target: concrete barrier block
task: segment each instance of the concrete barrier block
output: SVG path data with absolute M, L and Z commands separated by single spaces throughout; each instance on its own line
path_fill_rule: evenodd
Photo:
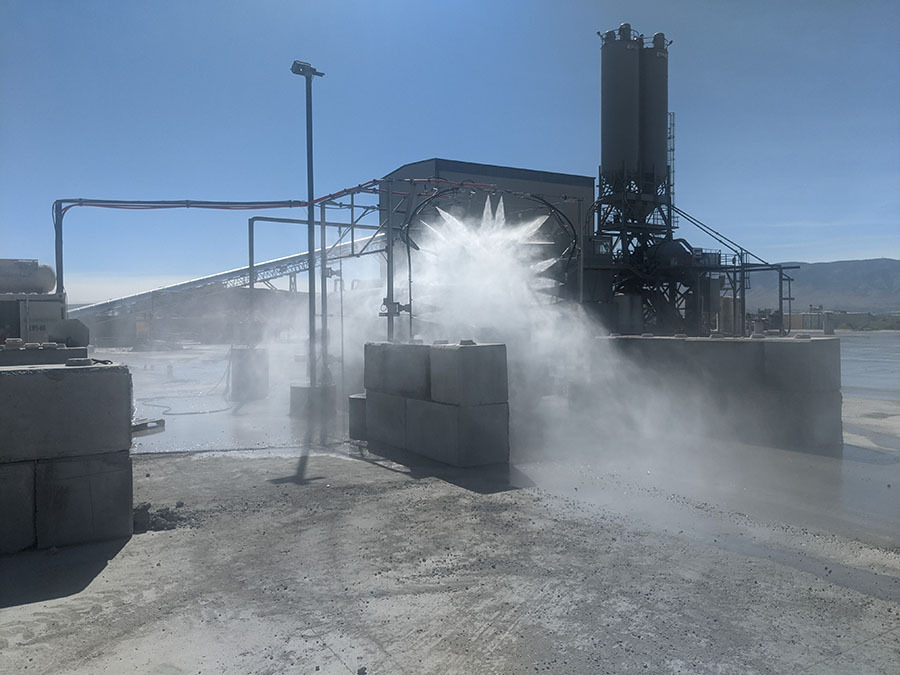
M 17 552 L 35 546 L 35 501 L 34 497 L 35 475 L 35 462 L 18 462 L 0 464 L 0 554 Z
M 509 409 L 506 403 L 475 406 L 459 406 L 429 401 L 408 400 L 407 413 L 407 449 L 423 456 L 454 466 L 466 467 L 509 462 Z
M 386 392 L 385 371 L 385 345 L 388 343 L 376 342 L 371 342 L 364 345 L 364 388 L 368 390 L 382 392 Z
M 773 390 L 759 390 L 743 397 L 741 409 L 733 411 L 730 419 L 737 423 L 735 427 L 741 440 L 748 442 L 832 456 L 841 455 L 843 442 L 841 413 L 842 397 L 840 392 L 796 392 Z
M 761 387 L 764 381 L 764 342 L 756 340 L 725 338 L 690 338 L 683 340 L 685 348 L 684 359 L 685 366 L 700 383 L 726 388 L 735 387 L 743 389 Z
M 95 454 L 129 449 L 131 445 L 132 391 L 131 375 L 125 365 L 66 366 L 62 364 L 0 368 L 0 462 Z
M 471 406 L 505 403 L 508 401 L 508 386 L 507 353 L 505 344 L 449 344 L 430 346 L 431 369 L 431 397 L 433 401 L 447 404 Z
M 366 440 L 367 436 L 366 423 L 366 393 L 350 395 L 348 401 L 348 426 L 349 438 L 356 440 Z
M 411 398 L 426 400 L 430 398 L 431 391 L 430 378 L 430 346 L 422 344 L 388 343 L 384 345 L 384 393 Z
M 407 447 L 406 433 L 407 429 L 407 403 L 410 399 L 374 391 L 367 390 L 365 412 L 367 441 L 371 442 L 380 443 L 403 449 Z
M 88 358 L 87 347 L 72 347 L 58 346 L 57 348 L 43 347 L 39 349 L 14 349 L 8 350 L 0 349 L 0 366 L 14 366 L 44 364 L 64 364 L 69 358 Z
M 36 472 L 36 528 L 38 548 L 69 545 L 131 536 L 133 524 L 132 501 L 133 497 L 132 464 L 129 450 L 89 456 L 37 461 Z
M 789 338 L 763 340 L 765 359 L 764 365 L 766 386 L 772 388 L 785 391 L 808 392 L 818 392 L 839 391 L 841 384 L 840 343 L 839 338 L 816 338 L 805 340 L 798 340 Z

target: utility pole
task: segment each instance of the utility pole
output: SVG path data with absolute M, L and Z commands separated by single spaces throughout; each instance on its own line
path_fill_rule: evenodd
M 317 387 L 315 335 L 316 320 L 315 313 L 315 262 L 314 258 L 315 240 L 315 234 L 313 224 L 315 220 L 313 168 L 312 98 L 312 77 L 320 77 L 325 74 L 318 71 L 308 63 L 295 60 L 291 67 L 291 72 L 305 77 L 306 83 L 306 124 L 307 146 L 307 164 L 308 238 L 308 289 L 309 323 L 308 367 L 310 387 Z M 324 250 L 324 239 L 322 245 Z

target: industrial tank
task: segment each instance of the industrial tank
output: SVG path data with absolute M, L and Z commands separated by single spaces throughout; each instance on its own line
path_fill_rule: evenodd
M 0 293 L 49 293 L 54 289 L 56 282 L 55 274 L 52 268 L 46 265 L 39 265 L 36 260 L 7 259 L 0 259 Z
M 646 180 L 651 177 L 653 187 L 666 183 L 667 173 L 668 99 L 668 56 L 665 35 L 657 32 L 653 38 L 652 43 L 640 49 L 639 68 L 639 93 L 640 143 L 639 158 L 642 174 Z
M 617 178 L 636 176 L 639 163 L 640 131 L 639 107 L 640 103 L 639 77 L 641 41 L 633 38 L 630 24 L 623 23 L 617 31 L 607 31 L 603 36 L 601 71 L 601 165 L 603 174 L 612 182 Z

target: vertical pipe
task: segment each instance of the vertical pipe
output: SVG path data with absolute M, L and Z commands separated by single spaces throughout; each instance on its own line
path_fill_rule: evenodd
M 577 286 L 578 300 L 579 304 L 584 302 L 584 294 L 583 290 L 584 280 L 584 244 L 587 239 L 585 235 L 586 226 L 583 220 L 582 211 L 583 199 L 578 197 L 577 204 L 577 221 L 580 227 L 575 230 L 579 233 L 579 241 L 577 242 L 578 250 L 578 281 Z
M 393 309 L 394 297 L 393 278 L 394 274 L 393 249 L 393 225 L 392 221 L 393 217 L 392 204 L 393 198 L 392 187 L 392 183 L 389 182 L 387 193 L 387 218 L 386 222 L 387 282 L 386 303 L 387 325 L 387 340 L 390 342 L 394 340 L 394 320 Z
M 305 77 L 306 91 L 307 178 L 307 198 L 308 206 L 307 229 L 308 263 L 308 297 L 309 313 L 308 368 L 310 387 L 317 387 L 315 334 L 316 330 L 315 269 L 314 251 L 315 247 L 315 233 L 314 228 L 315 218 L 313 168 L 312 100 L 312 73 L 307 73 Z
M 351 245 L 351 255 L 355 255 L 355 193 L 351 193 L 350 198 L 350 223 Z
M 252 293 L 255 285 L 254 250 L 254 220 L 252 218 L 248 220 L 248 259 L 249 281 L 249 287 Z
M 779 311 L 780 319 L 779 336 L 785 336 L 783 302 L 784 298 L 783 287 L 784 275 L 781 267 L 779 265 L 778 270 L 779 279 L 778 281 L 779 303 Z
M 249 305 L 250 323 L 249 330 L 246 331 L 245 337 L 249 345 L 253 346 L 256 340 L 251 338 L 254 328 L 256 319 L 255 314 L 255 297 L 254 286 L 255 282 L 254 253 L 254 218 L 248 219 L 248 263 L 249 285 Z
M 56 268 L 56 293 L 60 294 L 65 292 L 64 284 L 63 261 L 63 214 L 61 201 L 54 201 L 54 214 L 55 246 Z
M 320 350 L 322 362 L 322 378 L 323 384 L 331 384 L 331 378 L 328 363 L 328 318 L 327 295 L 327 263 L 326 240 L 326 208 L 324 202 L 320 206 L 320 248 L 321 282 L 321 343 Z
M 741 337 L 746 337 L 746 281 L 745 258 L 745 252 L 742 248 L 739 255 L 740 265 L 740 295 L 741 317 Z
M 343 257 L 339 261 L 340 302 L 339 300 L 340 310 L 340 335 L 341 381 L 341 389 L 340 393 L 342 402 L 346 396 L 346 384 L 344 360 L 345 359 L 344 330 L 344 317 L 343 298 L 344 294 Z M 339 227 L 339 237 L 341 237 L 344 229 Z M 351 204 L 352 202 L 352 194 L 351 196 Z

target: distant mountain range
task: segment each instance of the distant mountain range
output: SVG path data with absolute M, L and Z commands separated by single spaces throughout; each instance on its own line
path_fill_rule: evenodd
M 900 313 L 900 260 L 881 258 L 875 259 L 828 262 L 824 263 L 782 263 L 786 265 L 799 265 L 799 269 L 786 271 L 794 280 L 791 289 L 794 300 L 791 307 L 794 312 L 808 311 L 810 305 L 821 305 L 827 310 L 854 312 L 867 312 L 875 314 Z M 777 274 L 773 272 L 761 272 L 750 275 L 751 288 L 747 292 L 747 310 L 752 312 L 761 308 L 777 308 L 778 283 Z

